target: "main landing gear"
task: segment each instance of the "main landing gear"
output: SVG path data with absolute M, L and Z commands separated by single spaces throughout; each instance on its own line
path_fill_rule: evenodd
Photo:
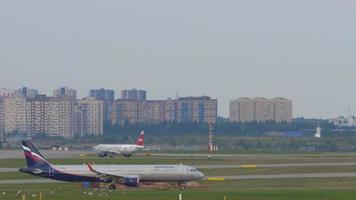
M 102 153 L 97 154 L 100 156 L 98 157 L 106 157 L 107 155 L 108 154 L 104 152 Z
M 181 188 L 183 191 L 185 189 L 187 185 L 186 184 L 185 182 L 178 182 L 178 188 Z
M 110 184 L 109 187 L 110 190 L 115 190 L 116 189 L 116 185 L 114 184 Z

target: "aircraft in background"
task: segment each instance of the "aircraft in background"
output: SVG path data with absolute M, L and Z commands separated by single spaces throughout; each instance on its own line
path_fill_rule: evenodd
M 117 155 L 122 155 L 125 157 L 129 157 L 138 152 L 142 151 L 155 150 L 160 148 L 158 147 L 153 146 L 149 147 L 145 147 L 144 144 L 144 131 L 141 131 L 141 132 L 136 141 L 135 144 L 100 144 L 96 146 L 93 147 L 100 157 L 112 156 Z
M 117 183 L 132 187 L 137 187 L 142 182 L 178 182 L 178 184 L 182 185 L 187 182 L 198 180 L 205 176 L 195 168 L 187 165 L 110 165 L 95 165 L 91 164 L 75 165 L 54 165 L 47 161 L 42 155 L 34 146 L 30 141 L 22 141 L 22 146 L 28 167 L 18 169 L 21 172 L 61 181 L 80 182 L 102 182 L 109 183 L 109 188 L 114 189 L 116 188 L 115 184 Z

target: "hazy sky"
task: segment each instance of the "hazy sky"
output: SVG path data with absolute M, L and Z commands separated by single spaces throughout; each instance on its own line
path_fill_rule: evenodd
M 292 99 L 294 103 L 294 116 L 317 117 L 325 118 L 347 113 L 348 107 L 356 114 L 356 0 L 243 0 L 220 1 L 200 0 L 159 1 L 153 0 L 131 1 L 107 0 L 15 1 L 10 0 L 0 2 L 0 87 L 15 88 L 26 86 L 37 88 L 43 93 L 51 94 L 53 88 L 67 86 L 77 89 L 79 96 L 86 96 L 89 89 L 102 87 L 116 90 L 127 88 L 147 89 L 149 99 L 162 99 L 175 96 L 176 91 L 181 96 L 189 96 L 208 95 L 219 99 L 219 115 L 228 116 L 228 100 L 242 96 L 260 96 L 269 97 L 282 96 Z

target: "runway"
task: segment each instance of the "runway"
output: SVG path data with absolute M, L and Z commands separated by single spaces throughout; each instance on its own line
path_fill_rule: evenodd
M 41 153 L 47 158 L 75 158 L 82 154 L 85 154 L 92 153 L 94 152 L 86 151 L 76 151 L 78 150 L 72 151 L 59 151 L 45 150 L 41 150 Z M 24 154 L 22 150 L 1 150 L 0 153 L 0 159 L 5 159 L 20 158 L 24 158 Z
M 241 175 L 221 176 L 205 177 L 204 180 L 206 180 L 209 178 L 223 178 L 226 180 L 248 180 L 269 179 L 279 179 L 300 178 L 341 178 L 352 177 L 356 177 L 356 173 L 305 173 L 303 174 L 289 174 L 267 175 Z M 16 180 L 0 180 L 0 184 L 26 184 L 55 183 L 59 183 L 62 181 L 58 181 L 49 179 L 18 179 Z
M 238 168 L 278 168 L 299 167 L 327 167 L 334 166 L 332 167 L 341 166 L 356 166 L 356 162 L 340 162 L 336 163 L 297 163 L 269 164 L 261 164 L 253 165 L 255 164 L 239 165 L 234 165 L 236 164 L 230 165 L 225 165 L 221 164 L 217 165 L 218 164 L 212 165 L 197 165 L 193 166 L 199 169 L 220 169 L 227 168 L 225 169 Z M 11 168 L 0 168 L 0 173 L 3 172 L 17 172 L 19 168 L 13 168 L 9 167 Z
M 339 178 L 352 177 L 356 177 L 356 173 L 306 173 L 302 174 L 288 174 L 268 175 L 243 175 L 223 176 L 215 176 L 217 177 L 221 177 L 226 179 L 227 180 L 239 180 L 258 179 L 280 179 L 299 178 Z M 209 177 L 205 178 L 208 179 Z
M 201 169 L 209 169 L 228 168 L 278 168 L 297 167 L 312 167 L 335 166 L 356 166 L 356 162 L 335 162 L 331 163 L 286 163 L 266 164 L 243 164 L 235 165 L 237 164 L 227 165 L 195 165 L 196 168 Z
M 0 168 L 0 173 L 9 172 L 18 172 L 19 168 Z

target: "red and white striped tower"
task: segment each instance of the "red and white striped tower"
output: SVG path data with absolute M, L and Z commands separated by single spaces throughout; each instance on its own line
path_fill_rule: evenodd
M 209 129 L 208 140 L 208 149 L 210 153 L 214 150 L 213 139 L 213 135 L 214 127 L 212 122 L 210 120 L 208 124 Z

